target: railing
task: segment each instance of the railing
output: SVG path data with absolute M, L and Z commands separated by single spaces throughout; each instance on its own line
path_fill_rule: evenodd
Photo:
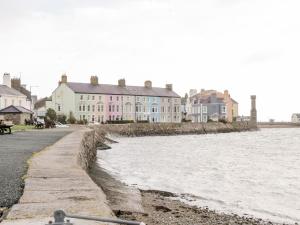
M 123 220 L 117 219 L 104 218 L 92 217 L 85 216 L 69 215 L 65 213 L 65 212 L 61 210 L 58 210 L 54 212 L 54 222 L 50 221 L 49 222 L 49 223 L 45 225 L 72 225 L 74 224 L 69 221 L 71 220 L 64 220 L 67 218 L 79 219 L 86 220 L 103 222 L 108 223 L 122 224 L 129 225 L 144 225 L 146 224 L 142 222 L 130 221 Z

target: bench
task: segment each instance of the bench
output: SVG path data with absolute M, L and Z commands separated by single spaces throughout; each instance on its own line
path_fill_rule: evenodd
M 11 134 L 11 128 L 13 125 L 0 124 L 0 135 L 9 134 Z

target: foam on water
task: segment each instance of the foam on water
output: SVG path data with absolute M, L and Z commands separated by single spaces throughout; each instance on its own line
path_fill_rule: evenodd
M 113 144 L 111 150 L 99 152 L 99 163 L 119 179 L 130 185 L 135 185 L 143 189 L 156 189 L 181 194 L 182 198 L 195 205 L 204 206 L 223 212 L 251 215 L 276 222 L 282 222 L 291 223 L 300 222 L 300 129 L 264 129 L 258 132 L 234 133 L 210 135 L 168 136 L 128 138 L 118 138 L 119 144 Z

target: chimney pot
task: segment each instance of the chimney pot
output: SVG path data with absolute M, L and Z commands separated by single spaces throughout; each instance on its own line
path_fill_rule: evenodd
M 166 89 L 169 89 L 167 90 L 172 91 L 173 89 L 173 88 L 172 84 L 166 84 Z
M 96 76 L 91 76 L 90 81 L 91 84 L 94 85 L 98 85 L 99 84 L 98 81 L 98 77 Z
M 67 75 L 65 74 L 64 73 L 61 77 L 61 82 L 59 83 L 67 83 Z
M 125 79 L 119 79 L 118 82 L 118 86 L 122 87 L 126 87 L 126 83 Z
M 152 88 L 152 82 L 149 80 L 145 81 L 144 87 L 145 86 L 147 88 Z

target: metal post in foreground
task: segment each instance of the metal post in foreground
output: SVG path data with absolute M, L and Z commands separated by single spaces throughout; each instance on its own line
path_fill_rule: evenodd
M 145 223 L 141 222 L 132 221 L 128 221 L 117 219 L 104 218 L 92 217 L 82 216 L 70 215 L 66 214 L 63 210 L 58 210 L 54 212 L 54 223 L 51 221 L 50 220 L 48 224 L 45 225 L 74 225 L 68 220 L 65 221 L 66 216 L 68 218 L 87 220 L 96 221 L 102 222 L 119 224 L 130 225 L 145 225 Z

